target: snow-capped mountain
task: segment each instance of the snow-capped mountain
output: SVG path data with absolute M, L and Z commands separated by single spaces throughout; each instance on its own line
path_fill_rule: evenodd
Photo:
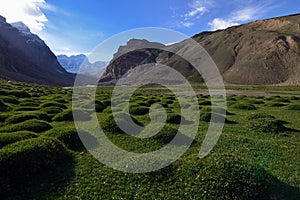
M 36 42 L 41 44 L 45 44 L 43 40 L 38 37 L 37 35 L 33 34 L 30 30 L 24 23 L 20 21 L 21 22 L 18 22 L 10 23 L 11 26 L 15 28 L 20 32 L 22 36 L 24 36 L 28 38 L 26 41 L 27 44 L 35 43 Z
M 30 35 L 32 34 L 29 28 L 22 22 L 13 22 L 15 23 L 11 23 L 11 25 L 19 30 L 19 32 L 24 33 L 22 34 Z
M 21 22 L 9 24 L 4 17 L 0 16 L 0 77 L 5 79 L 38 84 L 61 86 L 73 86 L 75 78 L 74 74 L 68 73 L 58 62 L 56 57 L 51 50 L 45 43 L 45 42 L 36 35 L 31 33 L 28 27 Z
M 67 71 L 71 73 L 78 73 L 79 71 L 82 73 L 93 75 L 97 75 L 101 74 L 107 65 L 109 63 L 101 61 L 100 61 L 93 63 L 91 63 L 86 56 L 82 54 L 78 54 L 80 55 L 73 55 L 69 57 L 65 55 L 58 55 L 57 58 L 59 62 L 66 70 Z
M 85 55 L 81 54 L 79 55 L 73 55 L 69 57 L 65 55 L 61 55 L 57 56 L 57 58 L 59 62 L 66 70 L 67 71 L 71 73 L 77 73 L 79 70 L 81 65 L 91 65 L 91 63 L 87 60 Z

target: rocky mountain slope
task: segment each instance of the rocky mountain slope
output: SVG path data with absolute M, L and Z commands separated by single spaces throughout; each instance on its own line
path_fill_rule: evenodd
M 226 84 L 253 85 L 270 85 L 274 84 L 287 85 L 300 85 L 300 14 L 271 19 L 261 20 L 238 26 L 231 27 L 227 29 L 213 32 L 204 32 L 191 37 L 204 47 L 214 60 Z M 146 49 L 144 50 L 131 52 L 113 60 L 109 65 L 100 82 L 116 82 L 116 80 L 133 68 L 139 65 L 144 64 L 150 61 L 156 63 L 165 64 L 172 67 L 180 72 L 187 77 L 191 77 L 196 76 L 192 66 L 186 61 L 175 55 L 153 49 L 150 51 Z M 183 41 L 165 48 L 180 49 L 189 48 Z M 127 44 L 127 48 L 135 42 L 141 42 L 137 40 L 132 40 Z M 118 55 L 123 52 L 120 50 L 114 55 Z
M 156 62 L 156 59 L 161 52 L 161 49 L 165 47 L 163 44 L 151 42 L 146 40 L 132 39 L 127 42 L 127 44 L 119 47 L 118 51 L 114 54 L 113 58 L 110 62 L 102 76 L 99 82 L 105 84 L 113 84 L 125 74 L 125 73 L 139 65 Z
M 86 74 L 94 75 L 97 74 L 101 73 L 107 65 L 109 63 L 102 61 L 98 61 L 94 63 L 91 63 L 86 56 L 82 54 L 78 54 L 80 55 L 65 56 L 67 55 L 58 55 L 57 57 L 58 61 L 64 69 L 65 68 L 68 72 L 77 74 L 80 71 L 85 73 Z
M 21 22 L 10 24 L 6 23 L 6 19 L 0 16 L 0 77 L 17 81 L 41 84 L 48 85 L 71 86 L 75 80 L 75 75 L 68 73 L 57 61 L 56 57 L 45 43 L 36 35 L 31 33 L 28 27 Z

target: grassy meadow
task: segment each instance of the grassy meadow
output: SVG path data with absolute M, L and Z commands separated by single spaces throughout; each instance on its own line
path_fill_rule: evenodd
M 121 172 L 108 167 L 97 160 L 86 150 L 81 142 L 74 125 L 72 111 L 72 89 L 65 89 L 57 87 L 48 87 L 14 82 L 10 83 L 2 80 L 0 91 L 0 199 L 244 199 L 300 199 L 300 101 L 299 92 L 293 87 L 289 90 L 276 87 L 261 90 L 278 92 L 282 92 L 290 96 L 255 97 L 251 96 L 235 95 L 227 96 L 227 115 L 218 114 L 220 118 L 225 118 L 225 124 L 223 132 L 212 152 L 201 160 L 198 154 L 208 128 L 211 114 L 211 104 L 209 95 L 197 95 L 200 111 L 200 123 L 197 136 L 192 144 L 182 157 L 168 167 L 154 172 L 135 174 Z M 99 123 L 107 136 L 114 144 L 126 150 L 134 152 L 150 152 L 161 148 L 171 141 L 176 134 L 181 119 L 180 106 L 174 95 L 166 94 L 164 90 L 148 90 L 144 88 L 136 92 L 130 100 L 130 111 L 132 119 L 137 123 L 145 126 L 150 123 L 149 108 L 155 104 L 162 104 L 167 112 L 167 123 L 160 133 L 150 138 L 144 139 L 129 136 L 119 129 L 113 119 L 111 112 L 111 87 L 103 87 L 98 89 L 94 108 L 89 107 L 92 100 L 88 98 L 82 103 L 81 108 L 78 112 L 83 112 L 87 122 L 92 109 L 96 111 Z M 86 137 L 94 138 L 91 133 L 86 132 Z M 188 104 L 184 109 L 196 109 Z M 122 109 L 114 111 L 121 113 Z

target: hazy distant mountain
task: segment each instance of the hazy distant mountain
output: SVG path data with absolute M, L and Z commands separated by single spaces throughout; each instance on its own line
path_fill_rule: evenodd
M 57 58 L 62 67 L 64 67 L 66 70 L 67 71 L 71 73 L 78 73 L 80 69 L 80 71 L 85 73 L 86 74 L 94 75 L 98 75 L 103 72 L 104 68 L 106 67 L 108 63 L 103 61 L 99 61 L 92 64 L 85 55 L 81 54 L 79 55 L 73 55 L 69 57 L 65 55 L 58 55 Z
M 300 14 L 289 16 L 257 21 L 243 25 L 231 27 L 225 30 L 221 30 L 212 32 L 204 32 L 191 37 L 204 47 L 214 60 L 226 84 L 257 85 L 279 84 L 284 85 L 300 85 Z M 113 59 L 108 66 L 100 81 L 100 82 L 109 84 L 114 83 L 121 77 L 127 73 L 134 72 L 133 68 L 140 65 L 148 63 L 158 63 L 170 66 L 183 74 L 185 77 L 190 78 L 195 75 L 195 71 L 192 66 L 188 62 L 177 56 L 168 52 L 155 49 L 148 49 L 133 51 L 118 57 L 124 49 L 144 43 L 149 41 L 131 40 L 124 46 L 119 48 Z M 183 41 L 166 47 L 164 49 L 181 49 L 184 53 L 191 47 Z M 195 56 L 199 55 L 195 52 Z
M 43 40 L 42 40 L 36 35 L 31 33 L 28 27 L 21 22 L 10 24 L 6 23 L 5 18 L 0 16 L 0 77 L 17 81 L 41 84 L 50 85 L 70 86 L 73 84 L 75 76 L 67 72 L 58 62 L 55 56 Z
M 84 65 L 88 65 L 92 64 L 88 61 L 86 61 L 86 56 L 82 54 L 78 55 L 73 55 L 69 57 L 65 55 L 58 55 L 57 57 L 58 61 L 61 65 L 62 67 L 66 69 L 66 71 L 70 72 L 71 73 L 76 73 L 78 72 L 80 67 L 83 63 Z

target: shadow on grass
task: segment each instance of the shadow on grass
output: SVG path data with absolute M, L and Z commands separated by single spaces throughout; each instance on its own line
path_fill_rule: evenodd
M 288 185 L 288 184 L 281 181 L 276 177 L 272 175 L 265 171 L 262 167 L 258 167 L 255 172 L 254 179 L 257 183 L 261 184 L 266 186 L 264 199 L 271 199 L 278 200 L 276 199 L 285 200 L 296 200 L 300 199 L 300 188 L 295 187 Z
M 79 138 L 80 142 L 80 145 L 76 148 L 72 150 L 78 151 L 79 149 L 79 151 L 86 150 L 88 147 L 88 151 L 89 150 L 99 147 L 99 143 L 96 137 L 95 137 L 91 134 L 87 132 L 83 131 L 79 130 L 81 131 L 78 131 Z
M 289 200 L 299 200 L 300 198 L 300 189 L 295 187 L 293 187 L 285 183 L 281 182 L 278 179 L 276 183 L 277 185 L 273 187 L 271 192 L 270 190 L 270 199 L 274 199 Z
M 29 179 L 25 181 L 18 181 L 11 187 L 9 191 L 5 191 L 2 195 L 0 192 L 0 197 L 4 199 L 12 200 L 21 199 L 48 199 L 49 197 L 53 198 L 58 193 L 62 193 L 70 180 L 75 176 L 74 169 L 74 158 L 71 156 L 67 158 L 61 166 L 55 169 L 48 170 L 48 171 L 43 173 L 37 174 Z

